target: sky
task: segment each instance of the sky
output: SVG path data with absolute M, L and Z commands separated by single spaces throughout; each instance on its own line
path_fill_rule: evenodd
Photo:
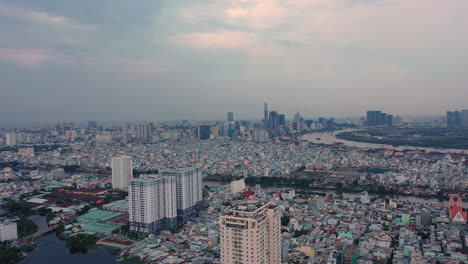
M 101 120 L 224 120 L 228 111 L 234 112 L 236 119 L 262 119 L 263 103 L 268 102 L 271 110 L 276 110 L 291 119 L 296 111 L 307 117 L 325 116 L 332 117 L 364 116 L 366 110 L 380 110 L 397 115 L 443 115 L 446 110 L 468 109 L 468 15 L 468 1 L 464 0 L 180 0 L 161 1 L 87 0 L 74 1 L 52 0 L 31 1 L 21 0 L 10 1 L 0 0 L 0 125 L 47 122 Z

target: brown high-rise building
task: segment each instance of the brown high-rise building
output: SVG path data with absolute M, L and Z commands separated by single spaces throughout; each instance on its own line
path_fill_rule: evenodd
M 281 210 L 277 205 L 270 203 L 266 204 L 248 204 L 236 207 L 233 211 L 220 217 L 221 233 L 221 264 L 254 264 L 258 263 L 271 264 L 281 264 L 281 235 L 280 226 Z

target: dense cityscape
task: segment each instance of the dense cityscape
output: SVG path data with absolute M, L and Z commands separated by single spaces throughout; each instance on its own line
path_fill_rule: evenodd
M 359 136 L 375 129 L 382 131 L 417 128 L 438 131 L 464 131 L 468 125 L 466 110 L 435 119 L 430 124 L 410 121 L 378 111 L 367 111 L 366 117 L 338 122 L 333 118 L 305 119 L 298 112 L 290 119 L 269 109 L 266 103 L 261 121 L 236 121 L 234 112 L 228 112 L 226 121 L 104 124 L 91 120 L 83 128 L 73 122 L 58 123 L 55 127 L 31 129 L 3 129 L 0 157 L 0 187 L 3 206 L 0 238 L 3 242 L 2 261 L 6 263 L 27 262 L 38 250 L 41 239 L 56 237 L 65 242 L 71 252 L 99 251 L 112 257 L 116 261 L 130 263 L 388 263 L 465 263 L 467 259 L 467 215 L 462 202 L 468 184 L 468 154 L 463 151 L 452 152 L 448 149 L 430 149 L 407 146 L 402 149 L 362 145 L 358 147 L 341 142 L 329 142 L 325 139 L 344 132 Z
M 25 1 L 0 0 L 0 264 L 419 264 L 468 264 L 468 21 L 466 0 L 187 0 L 169 1 L 140 0 L 68 1 L 55 0 Z

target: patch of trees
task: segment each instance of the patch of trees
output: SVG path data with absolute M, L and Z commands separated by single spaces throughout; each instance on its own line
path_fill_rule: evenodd
M 38 227 L 33 221 L 25 218 L 21 218 L 20 220 L 16 221 L 17 223 L 18 236 L 20 237 L 24 237 L 34 233 L 37 231 Z
M 77 234 L 77 235 L 70 237 L 68 241 L 67 246 L 71 248 L 70 249 L 71 253 L 82 252 L 82 253 L 86 253 L 88 249 L 93 248 L 96 244 L 98 240 L 97 236 L 93 235 L 83 234 Z
M 2 244 L 0 247 L 0 263 L 8 264 L 12 264 L 17 263 L 23 258 L 22 252 L 19 248 L 15 247 L 8 246 L 7 244 Z

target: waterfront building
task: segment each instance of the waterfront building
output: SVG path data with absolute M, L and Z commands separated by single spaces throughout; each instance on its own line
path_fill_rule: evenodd
M 18 238 L 17 229 L 17 223 L 12 221 L 6 220 L 2 220 L 4 221 L 0 221 L 0 242 L 14 240 Z
M 230 184 L 230 188 L 231 194 L 236 194 L 244 191 L 246 186 L 245 183 L 244 179 L 239 179 L 241 180 L 233 181 Z
M 247 204 L 238 206 L 232 211 L 220 217 L 221 235 L 221 264 L 253 264 L 260 263 L 277 264 L 281 263 L 281 235 L 280 226 L 281 210 L 277 205 L 270 203 L 265 204 Z

